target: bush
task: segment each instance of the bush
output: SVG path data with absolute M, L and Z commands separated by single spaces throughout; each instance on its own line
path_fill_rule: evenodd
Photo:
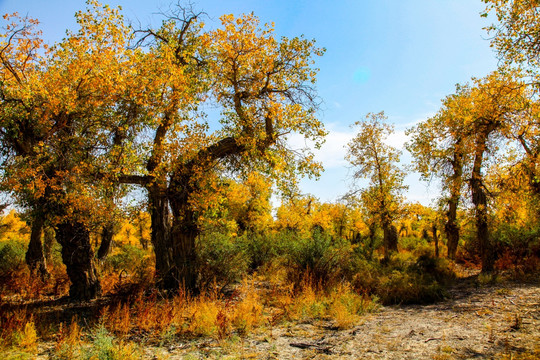
M 197 253 L 200 272 L 200 285 L 202 289 L 206 288 L 215 282 L 215 283 L 223 288 L 227 285 L 239 280 L 246 275 L 249 263 L 249 258 L 242 246 L 241 242 L 235 240 L 230 238 L 226 235 L 217 233 L 213 233 L 200 237 L 197 244 Z
M 424 254 L 429 254 L 434 253 L 434 244 L 432 243 L 430 244 L 426 238 L 404 237 L 399 240 L 401 248 L 411 252 L 417 256 L 420 256 Z M 439 243 L 440 251 L 441 249 L 443 244 Z
M 110 266 L 114 271 L 119 272 L 124 270 L 128 272 L 133 272 L 141 267 L 146 265 L 145 251 L 137 247 L 132 245 L 127 244 L 121 246 L 119 250 L 116 254 L 108 256 L 105 260 L 105 266 Z
M 13 240 L 8 240 L 10 241 L 0 242 L 0 276 L 2 277 L 7 275 L 12 272 L 20 269 L 24 266 L 25 260 L 26 246 L 21 242 Z
M 90 334 L 91 344 L 86 344 L 81 341 L 81 335 L 80 330 L 75 325 L 76 331 L 68 333 L 67 338 L 61 339 L 51 357 L 54 359 L 70 359 L 93 360 L 103 360 L 140 359 L 143 355 L 139 348 L 132 343 L 126 343 L 115 338 L 101 325 Z M 74 328 L 73 323 L 70 328 Z
M 409 304 L 413 303 L 422 304 L 431 303 L 442 299 L 446 296 L 445 286 L 456 277 L 449 268 L 447 259 L 436 258 L 429 254 L 422 255 L 417 258 L 409 254 L 404 254 L 398 253 L 392 257 L 387 267 L 383 268 L 379 279 L 375 289 L 376 294 L 384 304 Z
M 92 345 L 89 350 L 84 352 L 83 359 L 113 360 L 130 359 L 141 359 L 142 354 L 134 344 L 125 343 L 114 338 L 105 328 L 101 326 L 96 329 L 91 335 L 92 339 Z
M 270 263 L 276 258 L 279 252 L 279 243 L 275 237 L 269 234 L 247 234 L 239 238 L 238 239 L 239 245 L 242 249 L 248 258 L 248 266 L 250 271 L 254 271 L 261 267 Z
M 434 302 L 443 299 L 445 295 L 445 288 L 433 278 L 427 274 L 419 274 L 415 272 L 411 272 L 394 270 L 386 275 L 380 277 L 376 292 L 377 296 L 380 298 L 383 304 L 409 304 L 413 303 L 420 304 L 425 304 Z
M 414 303 L 423 304 L 435 302 L 445 297 L 445 287 L 451 280 L 455 278 L 455 274 L 449 269 L 449 264 L 446 259 L 436 258 L 429 254 L 425 254 L 417 257 L 410 253 L 394 253 L 389 261 L 383 265 L 375 262 L 361 261 L 356 262 L 358 271 L 352 282 L 353 286 L 359 291 L 376 295 L 383 304 L 409 304 Z
M 295 242 L 289 243 L 288 256 L 290 267 L 289 276 L 289 280 L 298 285 L 305 281 L 308 277 L 313 283 L 328 286 L 335 284 L 341 280 L 350 279 L 355 269 L 354 263 L 355 259 L 354 247 L 344 240 L 335 243 L 330 236 L 316 229 L 313 233 L 312 237 L 302 238 Z

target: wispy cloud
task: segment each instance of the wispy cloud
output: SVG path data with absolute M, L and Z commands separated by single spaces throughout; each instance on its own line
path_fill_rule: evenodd
M 409 140 L 409 136 L 405 135 L 405 130 L 399 130 L 389 135 L 385 142 L 386 144 L 398 149 L 403 150 L 404 148 L 405 143 Z
M 294 135 L 290 137 L 288 142 L 293 149 L 309 148 L 314 153 L 316 161 L 321 162 L 326 170 L 341 167 L 347 166 L 347 162 L 345 158 L 347 152 L 346 147 L 353 137 L 354 133 L 352 130 L 348 132 L 337 130 L 331 125 L 327 127 L 328 134 L 326 137 L 326 141 L 320 149 L 315 149 L 313 145 L 305 140 L 302 135 Z

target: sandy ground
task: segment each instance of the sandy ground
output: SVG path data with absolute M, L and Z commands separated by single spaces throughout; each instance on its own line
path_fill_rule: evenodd
M 396 306 L 382 307 L 378 312 L 366 315 L 349 330 L 335 330 L 331 322 L 317 322 L 280 326 L 234 341 L 220 342 L 216 340 L 203 339 L 196 342 L 174 344 L 167 347 L 145 349 L 149 358 L 192 359 L 220 358 L 229 359 L 432 359 L 498 359 L 505 356 L 535 352 L 540 355 L 540 284 L 517 284 L 513 283 L 479 286 L 473 281 L 465 280 L 451 289 L 447 300 L 431 305 Z

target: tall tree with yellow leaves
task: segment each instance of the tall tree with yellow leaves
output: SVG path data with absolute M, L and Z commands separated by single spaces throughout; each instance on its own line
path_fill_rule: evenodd
M 458 85 L 456 94 L 447 96 L 443 101 L 443 105 L 436 115 L 416 125 L 407 132 L 411 139 L 406 145 L 407 150 L 413 155 L 413 166 L 420 173 L 423 180 L 430 181 L 434 178 L 440 178 L 443 191 L 447 193 L 446 200 L 446 220 L 444 228 L 447 238 L 448 258 L 455 259 L 460 236 L 460 231 L 457 218 L 457 213 L 462 196 L 464 184 L 464 173 L 469 165 L 471 158 L 469 151 L 471 144 L 466 132 L 464 119 L 467 115 L 467 107 L 462 105 L 467 97 L 469 89 Z
M 201 230 L 199 221 L 207 208 L 219 198 L 220 175 L 226 173 L 260 171 L 273 181 L 279 179 L 281 184 L 290 184 L 300 174 L 316 174 L 320 168 L 310 153 L 290 151 L 286 136 L 292 133 L 302 134 L 319 145 L 325 133 L 315 114 L 318 104 L 314 87 L 316 71 L 313 67 L 313 55 L 319 55 L 323 52 L 314 46 L 314 42 L 299 38 L 276 40 L 272 25 L 261 27 L 255 15 L 245 15 L 238 18 L 229 15 L 221 17 L 222 27 L 210 32 L 203 33 L 197 15 L 180 8 L 160 29 L 143 31 L 142 42 L 150 41 L 148 56 L 156 65 L 148 64 L 154 73 L 148 89 L 158 84 L 154 91 L 159 96 L 146 107 L 153 135 L 144 174 L 120 175 L 119 180 L 143 185 L 148 190 L 152 225 L 152 240 L 156 256 L 156 268 L 160 286 L 165 289 L 175 290 L 182 286 L 191 291 L 197 291 L 197 272 L 195 240 Z M 215 131 L 211 132 L 206 119 L 194 109 L 202 101 L 211 102 L 221 108 L 220 126 L 213 124 Z M 131 101 L 142 103 L 153 97 L 145 96 L 143 101 L 135 98 Z
M 366 115 L 366 121 L 356 121 L 355 125 L 360 127 L 359 133 L 354 137 L 348 145 L 347 159 L 353 167 L 355 179 L 367 178 L 370 182 L 367 188 L 362 191 L 362 200 L 370 213 L 378 219 L 383 230 L 385 258 L 389 257 L 392 252 L 397 251 L 398 241 L 397 229 L 393 223 L 399 213 L 403 198 L 403 192 L 407 188 L 403 183 L 405 173 L 398 166 L 400 151 L 384 142 L 393 132 L 393 126 L 386 123 L 386 116 L 382 112 L 377 114 L 370 113 Z
M 90 243 L 90 227 L 101 215 L 102 206 L 98 194 L 103 185 L 90 176 L 98 170 L 109 153 L 113 136 L 135 118 L 122 105 L 121 100 L 133 80 L 132 52 L 126 50 L 129 32 L 117 10 L 90 1 L 88 10 L 77 12 L 78 32 L 68 32 L 64 40 L 50 48 L 42 46 L 39 33 L 33 30 L 38 21 L 19 18 L 15 15 L 5 17 L 10 22 L 2 36 L 0 52 L 1 68 L 0 134 L 3 146 L 2 185 L 14 194 L 20 204 L 29 208 L 33 216 L 34 245 L 41 241 L 38 232 L 45 222 L 55 227 L 57 241 L 62 245 L 62 257 L 71 281 L 70 296 L 75 299 L 87 299 L 100 295 L 101 288 Z M 127 116 L 116 116 L 124 110 Z

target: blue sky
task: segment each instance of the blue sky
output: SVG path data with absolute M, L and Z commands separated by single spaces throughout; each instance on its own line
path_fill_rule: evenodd
M 322 151 L 317 153 L 317 158 L 322 161 L 326 169 L 319 181 L 306 180 L 302 181 L 302 191 L 316 195 L 322 201 L 332 201 L 345 193 L 350 187 L 344 146 L 354 134 L 349 125 L 363 118 L 367 113 L 384 111 L 396 128 L 396 134 L 389 141 L 400 148 L 405 140 L 403 132 L 413 124 L 434 114 L 439 108 L 441 99 L 454 91 L 456 83 L 465 83 L 472 77 L 481 77 L 496 69 L 497 62 L 483 27 L 489 25 L 490 19 L 481 18 L 479 14 L 485 7 L 480 0 L 309 0 L 196 0 L 195 7 L 206 12 L 211 18 L 205 22 L 217 24 L 218 17 L 226 13 L 236 14 L 253 12 L 264 22 L 275 22 L 276 34 L 290 37 L 300 35 L 317 40 L 318 46 L 326 48 L 326 54 L 316 62 L 320 70 L 317 87 L 323 102 L 320 117 L 330 132 Z M 39 19 L 46 40 L 51 43 L 62 38 L 66 29 L 75 27 L 74 13 L 86 6 L 84 0 L 0 0 L 0 13 L 20 12 Z M 159 24 L 158 10 L 168 8 L 170 1 L 115 0 L 103 3 L 122 6 L 124 15 L 143 24 Z M 410 174 L 405 181 L 410 187 L 407 197 L 412 201 L 419 201 L 427 205 L 439 193 L 435 184 L 428 188 L 420 182 L 417 174 Z M 404 151 L 403 163 L 410 161 L 410 156 Z

